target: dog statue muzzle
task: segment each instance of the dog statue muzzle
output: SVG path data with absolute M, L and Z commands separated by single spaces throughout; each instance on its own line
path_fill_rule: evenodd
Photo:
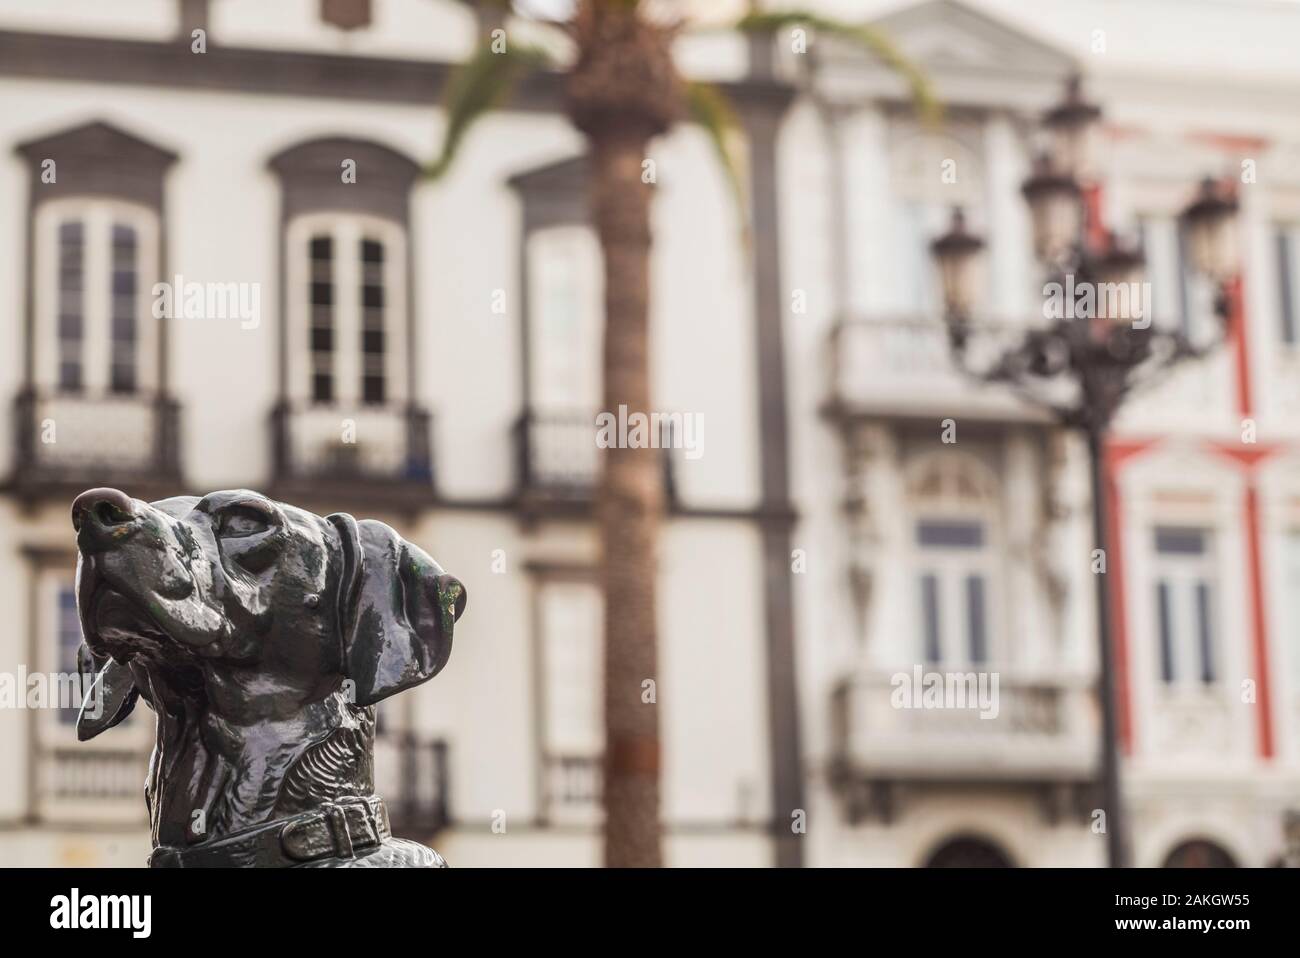
M 393 837 L 387 812 L 372 784 L 376 702 L 433 678 L 450 656 L 454 625 L 465 609 L 465 588 L 427 555 L 383 523 L 338 514 L 322 517 L 243 489 L 144 503 L 114 489 L 91 489 L 77 498 L 71 511 L 78 544 L 77 605 L 84 638 L 78 665 L 90 686 L 77 724 L 83 741 L 119 724 L 142 698 L 157 715 L 157 739 L 145 788 L 154 845 L 152 867 L 445 867 L 442 857 L 424 845 Z

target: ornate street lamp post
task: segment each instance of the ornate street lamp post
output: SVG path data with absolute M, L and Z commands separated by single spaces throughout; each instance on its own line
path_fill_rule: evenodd
M 1223 335 L 1195 343 L 1186 333 L 1154 327 L 1142 278 L 1144 264 L 1141 252 L 1108 233 L 1091 243 L 1081 181 L 1093 181 L 1091 144 L 1100 110 L 1083 100 L 1078 80 L 1072 80 L 1064 103 L 1048 113 L 1044 121 L 1052 135 L 1052 151 L 1038 159 L 1022 191 L 1031 209 L 1035 254 L 1043 265 L 1058 308 L 1048 319 L 1026 324 L 1011 347 L 1000 350 L 990 362 L 976 363 L 969 343 L 983 332 L 973 324 L 983 240 L 969 232 L 961 212 L 955 210 L 950 229 L 931 244 L 943 284 L 950 349 L 959 368 L 981 381 L 1004 384 L 1036 406 L 1048 409 L 1059 423 L 1084 433 L 1090 461 L 1094 544 L 1104 557 L 1108 552 L 1106 435 L 1127 394 L 1181 361 L 1206 355 Z M 1128 861 L 1121 793 L 1109 575 L 1096 575 L 1096 609 L 1101 714 L 1100 771 L 1110 867 L 1123 867 Z M 1235 201 L 1209 180 L 1182 216 L 1196 267 L 1221 285 L 1219 316 L 1226 323 L 1229 313 L 1227 292 L 1236 273 Z

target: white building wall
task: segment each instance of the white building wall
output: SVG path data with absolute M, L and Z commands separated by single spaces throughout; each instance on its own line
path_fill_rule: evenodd
M 910 535 L 895 437 L 877 426 L 861 436 L 872 455 L 861 477 L 846 478 L 855 461 L 826 417 L 829 332 L 837 319 L 906 309 L 896 275 L 887 117 L 867 95 L 843 108 L 833 137 L 806 96 L 793 108 L 780 136 L 780 191 L 792 479 L 804 569 L 793 576 L 812 864 L 917 864 L 944 837 L 966 831 L 988 835 L 1021 864 L 1100 864 L 1102 843 L 1083 826 L 1046 824 L 1030 803 L 997 795 L 920 794 L 895 825 L 848 826 L 828 776 L 830 690 L 853 668 L 896 668 L 915 660 L 910 569 L 901 560 Z M 169 268 L 191 280 L 260 282 L 263 321 L 252 331 L 231 323 L 180 320 L 169 326 L 172 387 L 183 408 L 183 459 L 192 492 L 265 481 L 270 469 L 267 415 L 277 391 L 279 188 L 265 161 L 292 142 L 333 134 L 375 139 L 423 163 L 441 142 L 437 107 L 123 86 L 0 80 L 0 309 L 13 318 L 24 315 L 26 177 L 12 144 L 99 118 L 180 154 L 167 182 L 166 238 Z M 1246 147 L 1188 139 L 1206 131 L 1262 140 L 1258 182 L 1242 189 L 1258 424 L 1262 440 L 1296 440 L 1295 362 L 1271 349 L 1278 316 L 1268 226 L 1275 217 L 1300 217 L 1293 107 L 1300 71 L 1290 48 L 1253 41 L 1295 32 L 1297 13 L 1280 5 L 1042 0 L 1030 21 L 1016 0 L 971 3 L 1080 60 L 1115 132 L 1104 155 L 1109 219 L 1126 226 L 1137 212 L 1176 211 L 1202 172 L 1234 172 Z M 1128 763 L 1136 863 L 1157 865 L 1177 841 L 1197 834 L 1219 842 L 1245 864 L 1266 864 L 1277 852 L 1276 820 L 1300 776 L 1300 732 L 1289 581 L 1282 572 L 1286 531 L 1300 526 L 1289 451 L 1261 472 L 1278 759 L 1266 770 L 1255 755 L 1256 717 L 1243 703 L 1226 705 L 1225 753 L 1195 748 L 1174 762 L 1147 751 L 1161 714 L 1151 643 L 1150 535 L 1173 477 L 1211 495 L 1209 508 L 1190 517 L 1219 531 L 1223 616 L 1232 679 L 1252 670 L 1243 580 L 1242 475 L 1202 452 L 1177 448 L 1143 459 L 1123 479 L 1131 686 L 1139 751 Z M 529 561 L 597 561 L 592 529 L 566 522 L 529 533 L 507 512 L 459 507 L 427 511 L 414 522 L 387 517 L 467 583 L 472 599 L 447 673 L 390 704 L 450 745 L 452 809 L 460 824 L 438 841 L 453 864 L 597 864 L 601 850 L 593 829 L 539 829 Z M 581 138 L 559 117 L 498 113 L 477 127 L 445 181 L 417 186 L 411 203 L 421 400 L 433 413 L 437 489 L 454 500 L 488 500 L 510 492 L 514 462 L 509 430 L 520 409 L 518 205 L 506 177 L 581 152 Z M 766 864 L 771 852 L 759 825 L 770 815 L 760 541 L 751 522 L 681 518 L 665 524 L 661 562 L 662 710 L 669 862 Z M 759 488 L 752 285 L 727 191 L 704 138 L 686 129 L 655 144 L 654 376 L 658 404 L 705 419 L 705 456 L 676 464 L 686 502 L 736 510 L 754 506 Z M 1030 516 L 1014 510 L 1036 492 L 1034 455 L 1021 436 L 1000 461 L 1020 555 L 1008 574 L 1016 662 L 1046 673 L 1085 677 L 1096 668 L 1085 463 L 1077 442 L 1063 443 L 1057 499 L 1065 512 L 1050 534 L 1067 592 L 1056 620 L 1034 583 Z M 474 20 L 461 3 L 375 2 L 376 27 L 353 37 L 316 23 L 316 3 L 220 0 L 212 5 L 211 43 L 349 54 L 454 59 L 470 48 Z M 995 109 L 982 133 L 994 313 L 1016 314 L 1040 302 L 1020 184 L 1030 145 L 1023 115 Z M 1132 405 L 1120 425 L 1126 435 L 1238 438 L 1228 356 L 1219 356 Z M 147 844 L 139 832 L 25 831 L 26 783 L 20 774 L 0 774 L 0 861 L 102 864 L 139 861 Z M 0 663 L 22 664 L 28 649 L 26 548 L 70 545 L 64 504 L 27 512 L 0 498 L 0 601 L 15 627 L 0 635 Z M 159 39 L 175 34 L 175 4 L 158 0 L 40 5 L 0 0 L 0 28 Z M 683 56 L 702 74 L 737 76 L 737 44 L 683 40 Z M 21 385 L 22 327 L 0 323 L 0 399 Z M 28 729 L 23 713 L 0 709 L 0 752 L 8 769 L 24 768 Z M 860 624 L 847 569 L 857 559 L 871 571 L 872 599 Z M 842 507 L 851 492 L 871 505 L 863 541 L 854 541 Z M 961 88 L 965 99 L 1010 86 L 1031 88 L 1009 73 Z M 843 16 L 901 6 L 826 2 L 820 7 Z M 0 466 L 12 458 L 12 417 L 0 415 Z M 506 835 L 490 831 L 495 811 L 506 812 Z M 495 291 L 505 292 L 506 315 L 491 312 Z M 1105 30 L 1106 52 L 1095 52 L 1095 29 Z M 498 548 L 508 571 L 491 569 Z
M 562 117 L 497 113 L 478 125 L 446 180 L 416 185 L 411 204 L 419 362 L 417 399 L 432 411 L 437 492 L 471 507 L 427 510 L 413 524 L 398 514 L 382 516 L 464 580 L 472 597 L 448 670 L 428 685 L 386 704 L 392 715 L 449 742 L 451 808 L 461 826 L 438 842 L 455 864 L 590 863 L 600 844 L 593 829 L 535 829 L 538 810 L 530 561 L 595 561 L 594 527 L 563 523 L 528 532 L 508 510 L 472 507 L 510 494 L 515 479 L 511 427 L 520 411 L 519 264 L 520 210 L 508 176 L 582 151 L 582 141 Z M 0 81 L 0 158 L 5 215 L 0 223 L 0 279 L 7 314 L 0 389 L 8 402 L 22 381 L 26 177 L 12 145 L 96 118 L 179 154 L 166 183 L 165 239 L 170 280 L 259 283 L 262 319 L 254 330 L 221 320 L 168 320 L 170 382 L 182 410 L 182 458 L 188 494 L 267 482 L 271 470 L 268 415 L 278 393 L 280 187 L 266 161 L 293 143 L 329 134 L 371 139 L 425 163 L 441 140 L 437 106 L 125 87 L 106 88 L 76 82 Z M 665 801 L 670 859 L 680 862 L 762 864 L 769 858 L 762 824 L 769 811 L 760 546 L 757 532 L 746 519 L 681 519 L 665 524 L 661 561 L 661 708 L 665 743 Z M 749 278 L 738 245 L 740 225 L 706 139 L 685 130 L 654 145 L 657 166 L 654 365 L 658 408 L 702 416 L 704 445 L 699 460 L 674 456 L 685 501 L 719 510 L 752 508 L 757 499 L 757 423 Z M 137 829 L 103 834 L 17 827 L 27 812 L 26 725 L 21 712 L 0 709 L 0 749 L 7 771 L 0 780 L 0 859 L 17 863 L 139 863 L 148 845 Z M 25 545 L 72 546 L 65 504 L 52 504 L 34 518 L 7 499 L 0 503 L 0 596 L 14 612 L 0 646 L 4 669 L 23 661 L 31 629 L 24 620 L 31 568 L 20 552 Z M 338 37 L 293 33 L 289 16 L 316 4 L 286 4 L 255 30 L 239 31 L 240 3 L 214 3 L 213 40 L 339 51 Z M 408 20 L 392 31 L 391 4 L 375 4 L 384 36 L 451 38 L 468 15 L 455 3 L 457 29 Z M 504 844 L 478 843 L 498 809 L 505 811 L 512 840 Z M 13 449 L 10 416 L 0 417 L 0 454 L 7 463 Z M 380 53 L 381 37 L 347 51 Z M 491 571 L 497 549 L 504 550 L 508 572 Z M 504 290 L 505 316 L 491 311 L 496 290 Z

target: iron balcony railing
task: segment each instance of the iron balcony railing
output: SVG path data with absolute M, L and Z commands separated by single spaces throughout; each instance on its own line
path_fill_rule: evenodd
M 599 473 L 601 448 L 597 445 L 596 413 L 552 412 L 528 410 L 515 422 L 514 439 L 518 486 L 525 497 L 558 503 L 587 504 L 592 499 Z M 665 421 L 659 441 L 664 473 L 666 501 L 670 504 L 677 502 L 677 491 L 673 452 L 676 437 L 670 422 Z
M 133 488 L 140 482 L 177 485 L 180 474 L 180 412 L 178 403 L 162 394 L 41 390 L 28 388 L 19 393 L 14 402 L 15 430 L 15 484 L 33 491 L 51 487 L 121 484 Z
M 429 413 L 415 404 L 339 404 L 279 403 L 271 414 L 272 462 L 277 481 L 307 480 L 400 482 L 427 486 L 432 478 Z
M 375 742 L 375 792 L 385 800 L 393 830 L 398 836 L 421 840 L 427 839 L 450 823 L 448 749 L 446 741 L 427 739 L 411 732 L 394 732 L 377 735 Z

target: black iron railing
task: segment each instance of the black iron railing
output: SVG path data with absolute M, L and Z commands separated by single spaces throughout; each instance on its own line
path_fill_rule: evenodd
M 547 808 L 558 811 L 567 808 L 594 808 L 601 803 L 603 775 L 602 758 L 598 755 L 549 755 L 544 758 L 545 796 Z
M 161 394 L 66 391 L 24 389 L 15 399 L 15 478 L 18 484 L 38 488 L 52 484 L 132 484 L 140 480 L 176 483 L 180 474 L 179 440 L 180 428 L 179 404 Z
M 414 404 L 369 405 L 305 404 L 279 403 L 271 413 L 272 461 L 277 480 L 386 481 L 428 485 L 432 477 L 429 412 Z
M 514 440 L 517 475 L 521 491 L 527 496 L 560 502 L 585 503 L 591 500 L 599 474 L 601 449 L 597 441 L 598 432 L 595 413 L 559 413 L 528 410 L 514 424 Z M 676 502 L 676 486 L 672 455 L 676 437 L 671 423 L 664 420 L 659 439 L 664 472 L 666 501 Z
M 446 741 L 424 739 L 412 733 L 394 733 L 378 736 L 376 743 L 376 753 L 379 760 L 393 763 L 390 768 L 377 770 L 377 790 L 385 800 L 394 832 L 401 837 L 427 838 L 446 826 L 450 820 L 448 762 L 448 750 Z M 387 781 L 393 785 L 380 787 L 380 783 Z

